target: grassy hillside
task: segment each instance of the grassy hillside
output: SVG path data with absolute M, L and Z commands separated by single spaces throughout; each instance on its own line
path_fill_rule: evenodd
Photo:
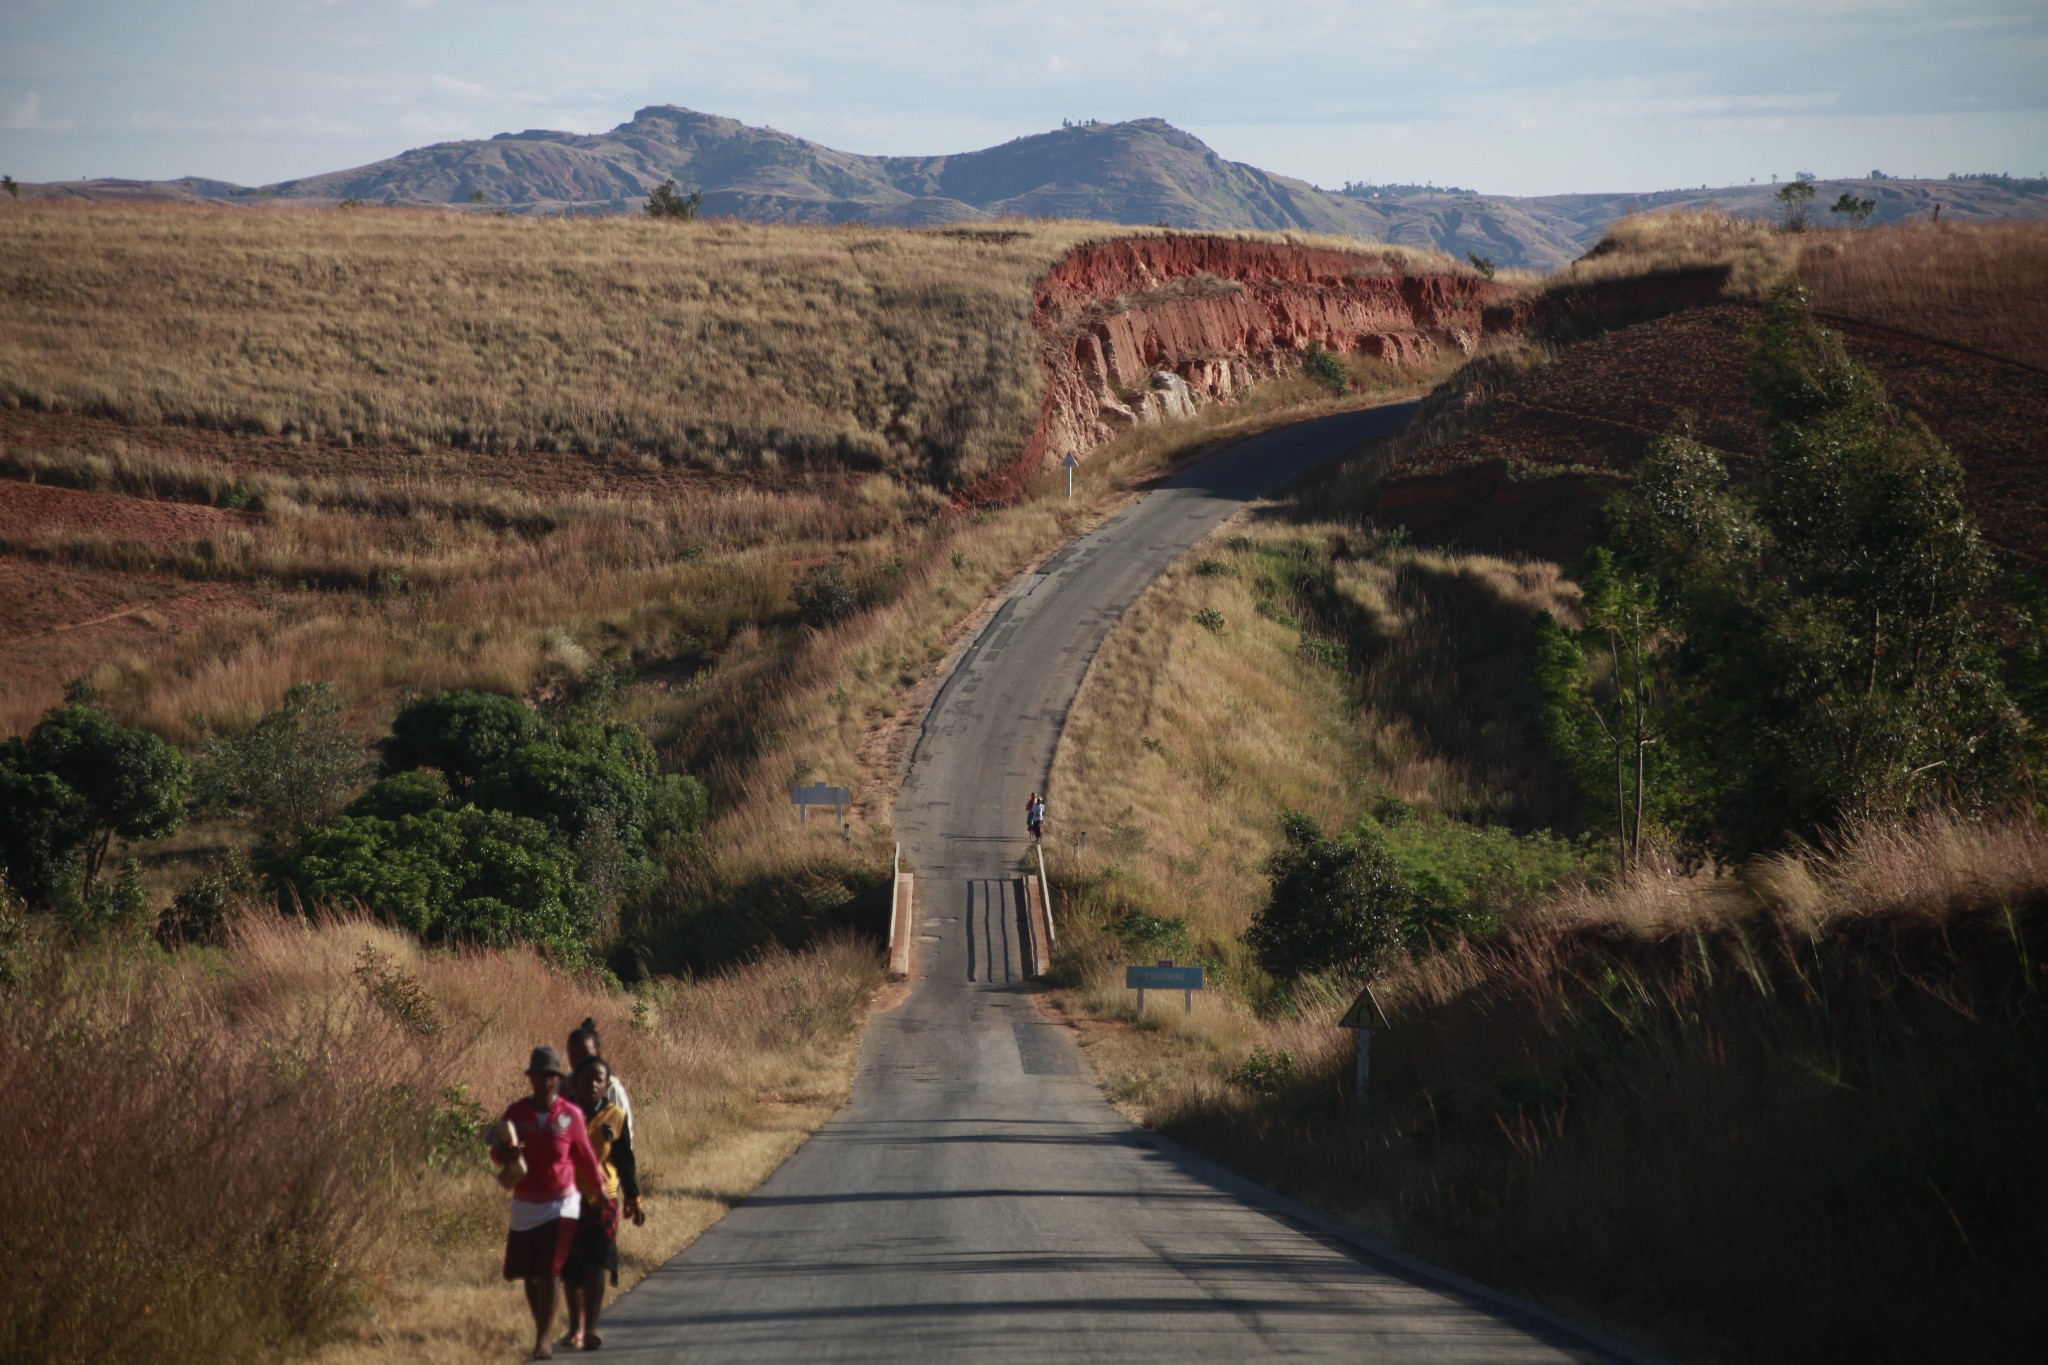
M 315 446 L 574 453 L 637 468 L 772 469 L 786 463 L 891 471 L 942 485 L 981 474 L 1021 450 L 1040 390 L 1028 308 L 1030 284 L 1061 254 L 1103 230 L 1078 224 L 911 234 L 867 229 L 769 229 L 733 223 L 686 225 L 627 218 L 581 222 L 391 213 L 248 214 L 173 208 L 113 210 L 30 205 L 0 215 L 0 278 L 14 309 L 0 352 L 0 403 L 19 408 L 295 439 Z

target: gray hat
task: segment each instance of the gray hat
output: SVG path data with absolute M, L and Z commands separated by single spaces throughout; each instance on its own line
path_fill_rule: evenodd
M 551 1046 L 541 1046 L 533 1049 L 527 1070 L 528 1075 L 551 1073 L 564 1078 L 570 1074 L 562 1054 L 559 1050 Z

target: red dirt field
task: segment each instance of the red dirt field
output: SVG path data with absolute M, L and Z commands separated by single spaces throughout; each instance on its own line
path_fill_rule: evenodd
M 1759 316 L 1750 304 L 1723 304 L 1643 322 L 1574 346 L 1495 400 L 1492 417 L 1481 431 L 1404 457 L 1380 490 L 1374 514 L 1427 538 L 1472 548 L 1517 550 L 1569 561 L 1586 548 L 1594 510 L 1657 437 L 1688 417 L 1698 438 L 1730 455 L 1737 469 L 1761 453 L 1767 440 L 1747 388 L 1743 333 Z M 2048 452 L 2040 434 L 2048 428 L 2048 372 L 1884 329 L 1837 321 L 1852 354 L 1874 370 L 1897 406 L 1920 417 L 1963 459 L 1969 504 L 1991 544 L 2032 562 L 2048 561 Z
M 160 547 L 211 535 L 238 525 L 252 524 L 256 519 L 244 513 L 205 506 L 31 484 L 15 480 L 0 480 L 0 538 L 89 532 Z

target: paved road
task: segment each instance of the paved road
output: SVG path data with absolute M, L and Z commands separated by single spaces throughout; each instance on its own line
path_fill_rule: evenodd
M 1341 415 L 1253 438 L 1172 479 L 1055 557 L 1001 606 L 934 702 L 897 805 L 896 828 L 919 877 L 922 969 L 908 1001 L 870 1021 L 850 1103 L 751 1197 L 617 1304 L 604 1326 L 607 1358 L 644 1361 L 1250 1360 L 1297 1354 L 1380 1361 L 1548 1361 L 1602 1358 L 1537 1324 L 1387 1268 L 1248 1197 L 1244 1186 L 1126 1123 L 1105 1101 L 1068 1033 L 1041 1020 L 1030 999 L 1020 923 L 1023 802 L 1031 788 L 1044 789 L 1060 727 L 1089 660 L 1120 614 L 1164 568 L 1244 503 L 1321 457 L 1408 420 L 1404 407 Z

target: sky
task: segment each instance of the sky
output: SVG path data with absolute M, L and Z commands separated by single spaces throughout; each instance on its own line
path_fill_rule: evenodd
M 20 180 L 210 177 L 253 185 L 360 165 L 427 143 L 536 128 L 602 132 L 649 104 L 679 104 L 871 155 L 968 151 L 1083 119 L 1164 118 L 1205 140 L 1223 156 L 1334 188 L 1349 180 L 1449 184 L 1504 194 L 1646 190 L 1816 175 L 2048 174 L 2048 0 L 1239 0 L 1095 0 L 1079 6 L 1005 0 L 611 0 L 0 0 L 0 169 Z

